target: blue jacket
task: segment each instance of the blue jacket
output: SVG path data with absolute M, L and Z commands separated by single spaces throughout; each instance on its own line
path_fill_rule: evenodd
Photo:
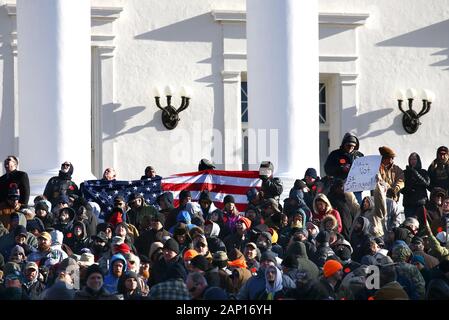
M 104 287 L 108 292 L 112 294 L 116 294 L 118 292 L 117 290 L 117 286 L 119 279 L 113 275 L 113 268 L 114 262 L 118 260 L 122 260 L 124 264 L 123 271 L 124 274 L 127 270 L 127 262 L 125 258 L 122 254 L 119 253 L 114 255 L 111 258 L 110 265 L 108 273 L 104 279 Z

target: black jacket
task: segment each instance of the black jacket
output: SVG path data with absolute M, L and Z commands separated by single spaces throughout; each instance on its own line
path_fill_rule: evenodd
M 270 178 L 266 178 L 262 179 L 262 186 L 261 190 L 263 191 L 264 197 L 265 199 L 272 198 L 277 198 L 282 194 L 283 190 L 283 185 L 281 180 L 277 177 L 272 177 Z
M 19 170 L 16 170 L 8 174 L 5 174 L 0 177 L 0 203 L 7 200 L 8 190 L 11 183 L 16 183 L 20 191 L 20 196 L 19 203 L 28 205 L 30 194 L 30 188 L 29 179 L 27 173 Z
M 404 171 L 404 175 L 405 185 L 401 192 L 404 195 L 403 200 L 403 206 L 408 207 L 424 205 L 428 199 L 427 196 L 427 189 L 430 185 L 430 179 L 427 171 L 421 168 L 421 161 L 418 154 L 417 156 L 418 160 L 417 164 L 415 168 L 409 166 L 408 165 Z
M 324 167 L 326 175 L 331 176 L 335 178 L 342 179 L 346 179 L 349 172 L 350 167 L 356 158 L 362 157 L 365 155 L 358 151 L 359 147 L 359 139 L 350 133 L 346 133 L 342 141 L 340 148 L 331 152 L 326 160 Z M 348 154 L 344 149 L 344 145 L 351 140 L 356 141 L 356 146 L 352 152 Z
M 51 177 L 47 183 L 44 191 L 44 195 L 51 203 L 53 207 L 57 205 L 58 200 L 61 195 L 65 195 L 69 196 L 73 194 L 79 196 L 79 190 L 77 185 L 71 179 L 71 174 L 67 174 L 60 172 L 58 176 Z M 73 173 L 73 168 L 72 171 Z

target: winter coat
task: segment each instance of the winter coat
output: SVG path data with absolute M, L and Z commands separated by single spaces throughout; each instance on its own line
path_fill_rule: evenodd
M 352 192 L 346 192 L 342 194 L 336 192 L 331 188 L 330 192 L 327 196 L 333 208 L 334 208 L 339 212 L 342 222 L 342 229 L 341 233 L 345 239 L 349 239 L 350 233 L 351 228 L 354 220 L 360 209 L 360 205 Z
M 330 247 L 328 242 L 324 243 L 322 243 L 318 246 L 314 256 L 310 259 L 316 264 L 317 267 L 322 268 L 329 257 L 335 256 L 335 254 L 331 247 Z
M 39 300 L 72 300 L 74 299 L 76 290 L 70 285 L 65 282 L 60 280 L 56 280 L 56 282 L 50 287 L 45 290 L 44 290 L 39 298 Z
M 211 252 L 224 251 L 226 252 L 226 247 L 223 241 L 218 237 L 220 233 L 220 228 L 218 224 L 214 222 L 212 222 L 212 229 L 210 235 L 206 237 L 207 243 L 208 243 L 208 247 Z
M 32 301 L 33 300 L 37 300 L 41 294 L 45 289 L 45 284 L 41 282 L 36 278 L 36 279 L 30 282 L 26 282 L 22 284 L 22 288 Z
M 270 178 L 263 178 L 262 181 L 261 191 L 263 191 L 264 197 L 264 199 L 272 198 L 276 199 L 277 198 L 282 194 L 283 190 L 283 184 L 280 178 L 276 177 L 272 177 Z
M 309 299 L 314 300 L 338 300 L 339 296 L 335 289 L 331 286 L 327 280 L 323 277 L 322 276 L 319 280 L 315 281 L 313 285 L 309 294 Z
M 113 268 L 114 262 L 118 260 L 122 260 L 123 264 L 123 273 L 126 273 L 127 269 L 127 262 L 125 258 L 122 254 L 118 253 L 118 254 L 113 255 L 111 259 L 109 268 L 108 273 L 105 277 L 104 280 L 104 288 L 109 292 L 114 294 L 117 293 L 118 289 L 117 285 L 118 285 L 119 278 L 116 277 L 113 273 Z
M 350 243 L 353 249 L 352 260 L 359 262 L 361 261 L 362 257 L 368 254 L 369 243 L 372 237 L 369 232 L 371 225 L 370 221 L 365 217 L 361 216 L 364 222 L 361 232 L 357 233 L 353 231 L 351 233 L 351 238 Z M 355 223 L 358 218 L 353 222 Z
M 324 217 L 325 216 L 330 214 L 334 216 L 336 219 L 338 223 L 338 227 L 337 229 L 339 233 L 342 231 L 342 223 L 340 215 L 338 211 L 334 209 L 333 208 L 330 202 L 327 197 L 323 194 L 318 194 L 315 198 L 314 202 L 313 203 L 313 212 L 312 219 L 317 222 L 321 222 Z M 325 211 L 326 212 L 318 212 L 318 210 L 316 206 L 316 202 L 317 200 L 321 200 L 327 204 Z
M 236 295 L 242 287 L 252 276 L 251 271 L 245 268 L 234 268 L 233 271 L 234 275 L 236 272 L 238 279 L 237 283 L 234 287 L 234 283 L 231 281 L 226 289 L 226 291 L 231 293 L 232 294 Z
M 44 196 L 49 200 L 54 208 L 57 204 L 58 200 L 61 195 L 65 195 L 69 196 L 74 194 L 79 196 L 79 189 L 75 182 L 71 181 L 71 176 L 73 172 L 73 165 L 71 165 L 68 173 L 63 173 L 65 172 L 60 171 L 58 176 L 53 176 L 55 177 L 50 178 L 46 185 L 44 192 Z
M 178 270 L 181 274 L 182 278 L 185 280 L 187 273 L 181 256 L 177 256 L 167 263 L 164 258 L 162 258 L 156 262 L 152 268 L 151 272 L 151 276 L 149 280 L 148 285 L 151 287 L 159 283 L 169 280 L 170 272 L 172 270 Z M 150 296 L 151 294 L 151 288 L 150 290 Z
M 29 178 L 26 172 L 17 170 L 7 173 L 0 177 L 0 203 L 7 200 L 9 186 L 13 183 L 17 184 L 18 190 L 19 188 L 20 194 L 19 203 L 26 205 L 28 205 L 30 194 L 30 189 Z
M 449 281 L 447 277 L 442 274 L 438 277 L 430 281 L 427 288 L 426 296 L 426 300 L 448 300 L 449 298 Z
M 346 133 L 342 141 L 340 148 L 331 152 L 327 158 L 324 167 L 327 176 L 332 176 L 332 177 L 344 180 L 346 179 L 353 162 L 356 159 L 365 155 L 358 151 L 359 147 L 359 139 L 350 133 Z M 344 149 L 344 146 L 348 141 L 354 139 L 357 141 L 354 149 L 351 153 L 347 153 Z
M 387 184 L 389 188 L 393 189 L 394 193 L 397 195 L 399 194 L 400 190 L 404 188 L 404 173 L 402 169 L 393 163 L 389 168 L 387 168 L 382 165 L 380 167 L 379 172 L 383 181 Z
M 370 229 L 366 231 L 370 234 L 375 237 L 383 237 L 386 227 L 387 217 L 386 198 L 386 194 L 383 187 L 381 186 L 381 182 L 378 182 L 374 191 L 374 196 L 367 197 L 370 203 L 370 208 L 365 211 L 360 213 L 360 215 L 368 219 L 370 223 Z M 354 221 L 358 218 L 356 217 Z
M 250 278 L 242 287 L 237 295 L 237 300 L 255 300 L 259 297 L 261 297 L 266 288 L 265 269 L 259 269 L 258 274 Z M 291 278 L 285 275 L 282 275 L 282 285 L 286 290 L 291 289 L 295 289 L 296 285 Z
M 429 190 L 431 191 L 437 187 L 443 188 L 447 192 L 449 188 L 449 161 L 441 162 L 437 159 L 435 159 L 428 168 L 428 173 L 430 180 Z
M 403 207 L 415 207 L 420 205 L 424 205 L 428 199 L 427 196 L 427 189 L 430 184 L 430 179 L 428 175 L 427 171 L 421 168 L 421 160 L 418 154 L 416 154 L 417 159 L 417 163 L 415 167 L 407 166 L 404 172 L 405 187 L 400 191 L 404 195 L 403 200 Z
M 307 253 L 306 247 L 304 243 L 298 241 L 294 241 L 287 249 L 286 256 L 291 255 L 297 258 L 298 264 L 298 271 L 307 273 L 309 279 L 313 280 L 318 278 L 319 274 L 319 270 L 316 264 L 309 259 Z
M 22 206 L 19 202 L 16 207 L 11 207 L 9 203 L 7 202 L 2 202 L 4 203 L 0 203 L 0 223 L 2 223 L 5 228 L 9 230 L 10 228 L 10 217 L 13 213 L 18 212 L 19 212 Z
M 81 250 L 90 246 L 90 239 L 87 235 L 86 227 L 85 223 L 78 221 L 73 223 L 71 232 L 65 235 L 64 243 L 68 245 L 72 250 L 74 254 L 78 254 L 79 255 L 82 253 Z M 82 232 L 80 236 L 76 237 L 74 233 L 74 230 L 76 226 L 80 226 L 82 230 Z
M 290 199 L 294 199 L 296 202 L 296 206 L 290 208 L 291 212 L 295 212 L 298 208 L 303 210 L 307 218 L 311 217 L 312 213 L 310 209 L 306 203 L 305 199 L 304 191 L 303 193 L 302 189 L 293 188 L 290 190 L 289 197 Z M 288 209 L 286 205 L 284 207 L 284 213 L 288 215 L 289 216 L 291 215 Z M 304 225 L 308 220 L 309 219 L 304 219 L 303 221 Z
M 75 295 L 74 300 L 119 300 L 117 296 L 109 293 L 103 286 L 98 292 L 94 292 L 94 291 L 87 287 L 81 290 L 76 292 Z
M 15 241 L 14 230 L 10 230 L 9 233 L 6 234 L 1 237 L 0 238 L 0 253 L 7 257 L 9 256 L 9 250 L 15 245 Z M 38 244 L 37 239 L 34 235 L 27 231 L 27 235 L 25 243 L 31 247 L 36 248 L 37 248 Z M 27 221 L 25 217 L 22 213 L 19 213 L 19 225 L 26 227 Z
M 148 255 L 151 247 L 152 243 L 157 242 L 163 242 L 162 239 L 167 236 L 170 236 L 170 233 L 166 230 L 162 228 L 160 230 L 156 231 L 152 229 L 146 230 L 141 233 L 139 237 L 135 240 L 134 244 L 139 254 L 144 255 Z
M 425 281 L 422 275 L 419 271 L 416 266 L 410 264 L 405 262 L 399 262 L 396 264 L 397 280 L 402 286 L 407 293 L 411 300 L 420 300 L 424 299 L 425 293 Z
M 409 300 L 409 298 L 406 292 L 403 288 L 397 281 L 393 281 L 386 284 L 376 292 L 374 296 L 374 300 Z

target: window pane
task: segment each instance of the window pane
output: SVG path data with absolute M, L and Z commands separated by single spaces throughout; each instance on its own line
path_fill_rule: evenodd
M 322 124 L 326 123 L 326 91 L 325 85 L 324 83 L 320 83 L 319 86 L 319 123 Z
M 242 81 L 241 84 L 241 116 L 242 122 L 248 122 L 248 103 L 247 86 L 247 82 Z
M 329 147 L 329 132 L 327 131 L 320 131 L 320 165 L 321 175 L 324 176 L 325 174 L 324 168 L 324 164 L 328 156 L 329 152 L 328 153 Z

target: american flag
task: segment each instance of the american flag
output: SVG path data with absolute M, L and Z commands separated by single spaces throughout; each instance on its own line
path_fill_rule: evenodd
M 179 201 L 179 193 L 183 190 L 191 190 L 192 200 L 197 201 L 202 190 L 209 190 L 211 199 L 218 208 L 223 209 L 223 200 L 226 195 L 233 195 L 235 199 L 237 209 L 241 212 L 245 211 L 248 203 L 246 194 L 249 189 L 253 187 L 260 189 L 263 182 L 259 178 L 259 171 L 231 171 L 209 170 L 203 170 L 205 171 L 177 174 L 162 179 L 162 190 L 174 192 L 175 206 L 177 206 Z
M 161 184 L 161 178 L 155 178 L 153 179 L 126 181 L 121 181 L 115 180 L 111 181 L 103 180 L 92 180 L 84 181 L 81 191 L 84 198 L 91 202 L 96 202 L 100 207 L 102 212 L 107 213 L 112 212 L 114 197 L 121 196 L 127 201 L 130 195 L 134 193 L 139 193 L 145 200 L 145 202 L 151 205 L 155 204 L 157 196 L 162 193 Z
M 218 208 L 223 209 L 223 200 L 226 195 L 233 195 L 235 199 L 237 209 L 241 212 L 246 211 L 247 201 L 246 193 L 252 186 L 260 190 L 262 182 L 259 178 L 259 171 L 233 171 L 205 170 L 203 171 L 175 174 L 165 178 L 157 178 L 144 180 L 122 181 L 91 180 L 85 181 L 82 190 L 83 196 L 89 201 L 97 202 L 103 213 L 111 212 L 113 207 L 113 201 L 116 196 L 122 195 L 126 202 L 132 193 L 138 193 L 145 199 L 146 203 L 151 205 L 155 204 L 156 198 L 162 193 L 168 191 L 173 192 L 175 208 L 179 203 L 179 193 L 183 190 L 190 190 L 193 201 L 198 201 L 201 191 L 205 190 L 209 190 L 211 199 Z

